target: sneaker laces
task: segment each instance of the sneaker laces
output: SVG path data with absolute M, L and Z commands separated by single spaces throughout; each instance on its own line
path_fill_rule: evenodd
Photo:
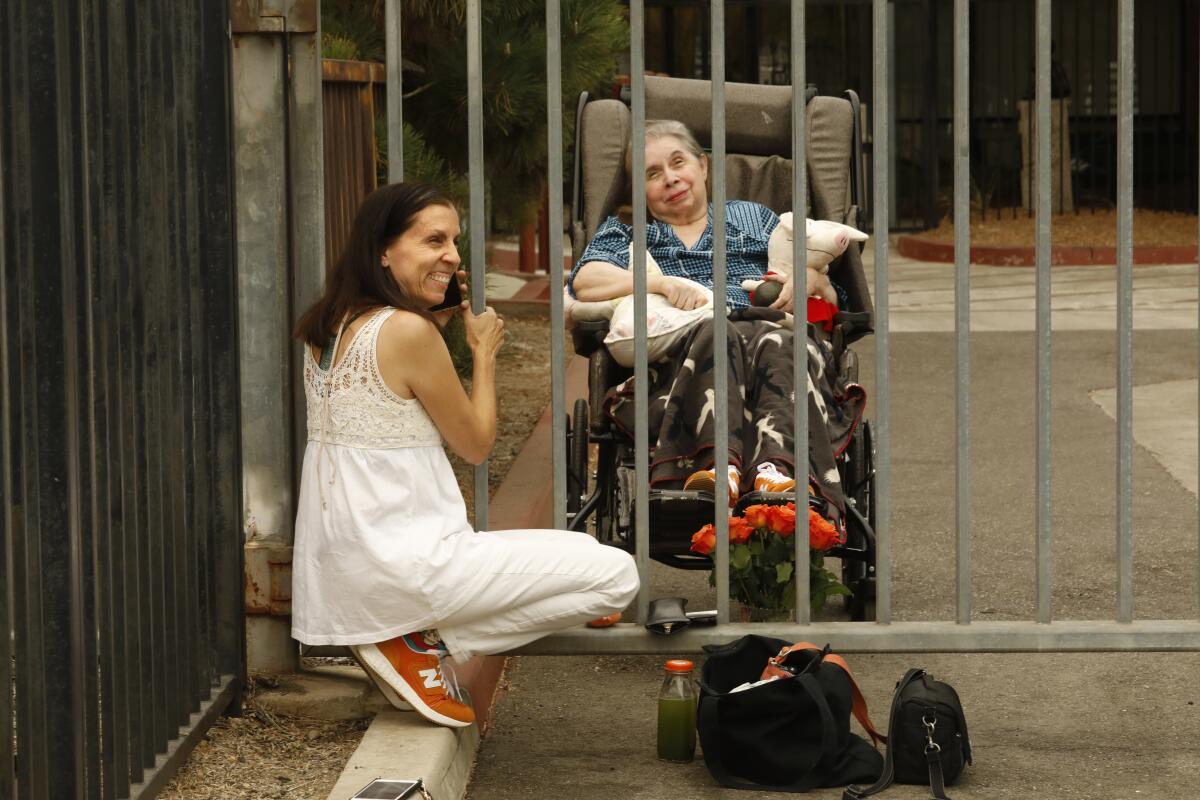
M 456 673 L 452 665 L 446 663 L 449 659 L 448 654 L 439 653 L 436 655 L 438 662 L 438 671 L 445 689 L 447 696 L 456 701 L 465 705 L 466 701 L 457 679 Z

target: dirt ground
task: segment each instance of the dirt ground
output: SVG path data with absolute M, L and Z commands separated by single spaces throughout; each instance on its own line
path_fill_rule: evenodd
M 278 681 L 265 675 L 251 676 L 251 686 L 245 697 L 242 716 L 221 718 L 210 729 L 160 796 L 164 800 L 221 800 L 273 798 L 292 800 L 325 800 L 365 732 L 368 721 L 337 722 L 273 715 L 255 702 L 255 691 L 260 685 L 274 687 Z M 494 493 L 550 399 L 547 319 L 535 317 L 506 318 L 508 338 L 498 357 L 497 390 L 499 400 L 497 440 L 489 464 L 489 488 Z M 452 455 L 451 459 L 469 510 L 473 500 L 473 467 Z
M 1098 210 L 1052 216 L 1051 224 L 1052 243 L 1057 246 L 1081 246 L 1112 247 L 1116 245 L 1117 216 L 1115 210 Z M 1195 215 L 1135 209 L 1133 223 L 1134 245 L 1139 246 L 1197 246 L 1198 219 Z M 1017 246 L 1034 244 L 1036 219 L 1021 209 L 1006 208 L 989 210 L 986 220 L 981 220 L 973 210 L 970 232 L 971 244 L 978 246 Z M 954 243 L 954 226 L 951 218 L 944 218 L 938 228 L 918 235 L 935 242 Z

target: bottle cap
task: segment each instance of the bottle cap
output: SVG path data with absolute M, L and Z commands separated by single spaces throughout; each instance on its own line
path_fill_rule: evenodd
M 693 662 L 681 659 L 668 660 L 665 666 L 667 671 L 672 672 L 687 672 L 693 670 Z

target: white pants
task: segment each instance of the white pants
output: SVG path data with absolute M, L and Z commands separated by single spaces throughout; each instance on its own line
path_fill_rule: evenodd
M 463 606 L 435 626 L 454 660 L 461 662 L 473 656 L 507 652 L 556 631 L 624 610 L 633 600 L 640 584 L 633 558 L 622 550 L 601 544 L 585 533 L 556 530 L 511 530 L 478 534 L 497 538 L 493 556 L 483 568 L 490 574 L 480 590 Z

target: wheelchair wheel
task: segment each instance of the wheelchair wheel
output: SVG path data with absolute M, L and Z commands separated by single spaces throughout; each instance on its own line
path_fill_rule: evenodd
M 864 421 L 847 450 L 847 458 L 842 478 L 848 507 L 847 520 L 847 546 L 861 554 L 858 558 L 842 557 L 842 583 L 854 593 L 847 601 L 851 619 L 858 621 L 875 619 L 875 568 L 876 550 L 873 536 L 875 515 L 874 502 L 875 475 L 874 470 L 874 451 L 869 422 Z
M 574 405 L 573 412 L 567 427 L 567 511 L 571 514 L 578 512 L 586 495 L 588 486 L 588 404 L 586 399 L 577 399 Z

